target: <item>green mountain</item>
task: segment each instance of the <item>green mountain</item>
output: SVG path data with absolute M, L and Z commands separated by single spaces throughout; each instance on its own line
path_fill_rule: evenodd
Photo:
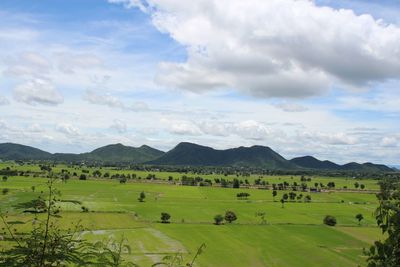
M 342 170 L 353 171 L 372 172 L 389 172 L 393 171 L 393 169 L 388 167 L 388 166 L 380 164 L 367 163 L 361 164 L 353 162 L 340 166 Z
M 109 145 L 96 149 L 89 153 L 80 154 L 79 156 L 84 159 L 93 161 L 114 162 L 128 162 L 141 163 L 156 159 L 164 154 L 164 152 L 158 150 L 145 145 L 137 148 L 128 146 L 125 146 L 121 144 L 112 144 L 114 145 Z
M 270 148 L 262 146 L 242 147 L 223 150 L 217 150 L 212 148 L 191 143 L 184 142 L 179 144 L 174 148 L 159 158 L 155 160 L 146 163 L 148 164 L 161 165 L 197 166 L 224 166 L 247 167 L 255 167 L 273 169 L 295 169 L 298 167 L 285 159 Z
M 33 147 L 18 144 L 10 143 L 3 143 L 1 144 L 0 145 L 0 159 L 5 160 L 33 160 L 50 159 L 52 156 L 52 154 Z
M 291 159 L 290 162 L 291 162 L 303 168 L 311 169 L 330 170 L 336 170 L 340 169 L 340 165 L 337 164 L 327 160 L 323 161 L 319 160 L 314 157 L 310 156 L 305 156 L 303 157 L 299 157 Z
M 52 154 L 32 147 L 14 144 L 4 143 L 6 144 L 0 144 L 0 159 L 7 160 L 52 160 L 62 162 L 98 162 L 114 164 L 115 163 L 141 163 L 155 159 L 163 155 L 165 153 L 145 145 L 137 148 L 118 144 L 109 145 L 93 150 L 92 152 L 79 154 L 65 153 L 58 153 Z
M 384 165 L 369 163 L 360 164 L 353 162 L 343 165 L 339 165 L 330 161 L 322 161 L 310 156 L 300 157 L 289 160 L 286 159 L 268 147 L 263 146 L 241 147 L 223 150 L 219 150 L 208 147 L 186 142 L 179 144 L 174 148 L 166 153 L 148 146 L 135 147 L 125 146 L 121 144 L 113 144 L 98 148 L 91 152 L 79 154 L 65 153 L 57 153 L 53 154 L 28 146 L 10 143 L 6 143 L 0 144 L 0 160 L 50 160 L 58 162 L 77 163 L 84 162 L 114 164 L 124 163 L 139 164 L 181 166 L 208 166 L 231 167 L 252 167 L 268 169 L 295 170 L 299 170 L 303 169 L 314 170 L 350 171 L 369 172 L 390 172 L 395 170 Z
M 349 171 L 372 172 L 390 172 L 394 170 L 384 165 L 379 164 L 367 163 L 361 164 L 354 162 L 348 163 L 343 165 L 339 165 L 330 161 L 322 161 L 315 158 L 311 156 L 306 156 L 302 157 L 292 158 L 290 161 L 300 167 L 309 169 L 326 170 Z

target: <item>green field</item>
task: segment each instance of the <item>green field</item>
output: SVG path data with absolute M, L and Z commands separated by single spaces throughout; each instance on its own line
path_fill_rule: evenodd
M 125 184 L 120 184 L 118 180 L 89 178 L 85 182 L 73 177 L 65 183 L 58 179 L 55 187 L 61 191 L 63 200 L 78 200 L 83 204 L 62 203 L 62 216 L 61 223 L 66 227 L 72 223 L 81 220 L 86 229 L 82 236 L 90 240 L 100 240 L 110 236 L 127 238 L 133 252 L 127 256 L 142 266 L 149 266 L 167 254 L 182 253 L 187 259 L 191 258 L 201 244 L 206 243 L 206 249 L 196 262 L 197 266 L 365 266 L 365 260 L 361 249 L 369 247 L 373 241 L 381 238 L 380 232 L 375 223 L 373 213 L 378 204 L 373 192 L 359 190 L 351 192 L 333 190 L 329 192 L 309 193 L 313 199 L 310 203 L 300 202 L 289 202 L 282 206 L 279 200 L 284 192 L 279 190 L 274 202 L 271 190 L 190 186 L 184 186 L 164 181 L 170 176 L 177 180 L 183 175 L 178 173 L 152 172 L 162 181 L 130 180 Z M 25 202 L 37 197 L 40 191 L 46 188 L 46 178 L 29 176 L 25 177 L 9 177 L 7 181 L 0 182 L 0 189 L 8 188 L 9 192 L 0 196 L 0 207 L 2 211 L 9 211 L 11 218 L 22 221 L 28 221 L 32 218 L 13 207 L 18 203 Z M 309 183 L 334 181 L 338 189 L 346 186 L 353 189 L 354 179 L 345 178 L 313 177 Z M 234 211 L 238 218 L 235 222 L 218 226 L 213 224 L 213 217 L 217 214 L 223 214 L 228 210 Z M 261 178 L 271 183 L 301 181 L 299 176 L 264 176 Z M 19 166 L 8 163 L 2 163 L 0 169 L 8 166 L 26 171 L 40 171 L 38 166 Z M 134 173 L 138 176 L 146 177 L 148 173 L 129 170 L 102 169 L 101 172 L 120 173 Z M 325 226 L 322 222 L 324 216 L 329 214 L 336 217 L 338 224 L 334 227 Z M 159 224 L 160 212 L 167 212 L 172 215 L 170 224 Z M 377 180 L 361 180 L 367 189 L 378 189 Z M 238 200 L 235 195 L 240 192 L 248 192 L 251 196 L 246 200 Z M 261 224 L 260 218 L 255 215 L 260 212 L 265 212 L 266 224 Z M 360 226 L 354 216 L 361 212 L 365 217 Z M 136 199 L 143 190 L 146 195 L 145 202 L 140 202 Z M 54 174 L 68 168 L 65 166 L 58 166 L 53 169 Z M 81 205 L 89 208 L 89 213 L 81 212 Z M 82 168 L 69 168 L 80 175 Z M 201 175 L 213 179 L 222 175 Z M 250 176 L 242 179 L 254 180 L 260 176 Z M 227 176 L 226 179 L 232 179 L 238 176 Z M 35 192 L 30 188 L 35 185 Z

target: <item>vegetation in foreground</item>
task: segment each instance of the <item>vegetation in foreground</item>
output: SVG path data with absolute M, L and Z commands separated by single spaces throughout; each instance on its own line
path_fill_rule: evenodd
M 208 186 L 182 186 L 175 182 L 167 182 L 172 173 L 156 173 L 155 176 L 165 177 L 166 184 L 156 179 L 128 179 L 122 184 L 118 178 L 104 180 L 93 176 L 94 170 L 82 172 L 88 168 L 74 166 L 68 170 L 71 174 L 74 169 L 78 174 L 67 179 L 57 181 L 56 186 L 61 192 L 59 206 L 63 217 L 59 221 L 59 226 L 62 231 L 68 230 L 72 222 L 80 220 L 84 231 L 79 233 L 89 244 L 107 243 L 108 237 L 119 241 L 123 236 L 131 250 L 120 253 L 126 262 L 134 262 L 142 266 L 171 261 L 188 263 L 193 258 L 200 244 L 207 243 L 207 252 L 196 260 L 196 266 L 241 266 L 245 265 L 260 266 L 338 266 L 366 265 L 366 259 L 372 255 L 363 256 L 362 249 L 367 248 L 376 240 L 381 239 L 372 214 L 380 202 L 375 199 L 375 191 L 367 191 L 369 187 L 378 188 L 375 180 L 358 180 L 358 184 L 365 184 L 367 188 L 348 191 L 331 188 L 315 192 L 293 191 L 292 186 L 280 190 L 248 188 L 239 182 L 239 189 Z M 45 191 L 47 178 L 41 176 L 61 176 L 66 167 L 53 166 L 50 170 L 41 171 L 36 165 L 11 167 L 25 169 L 24 176 L 9 176 L 1 183 L 1 188 L 8 188 L 8 192 L 0 196 L 0 207 L 9 210 L 8 220 L 12 222 L 30 222 L 34 215 L 43 220 L 43 213 L 34 214 L 27 212 L 21 213 L 21 203 L 26 203 L 40 195 L 40 191 Z M 303 177 L 264 177 L 260 179 L 272 185 L 276 181 L 291 183 L 300 182 Z M 335 227 L 324 226 L 322 222 L 328 212 L 338 220 Z M 336 178 L 327 178 L 324 183 L 334 182 L 336 186 L 346 183 L 350 187 L 355 181 Z M 32 230 L 25 224 L 12 224 L 20 232 L 28 232 Z M 311 195 L 310 203 L 296 198 L 303 193 Z M 216 226 L 214 220 L 217 214 L 221 215 L 224 225 Z M 254 183 L 260 177 L 235 177 L 240 181 L 246 179 Z M 308 185 L 325 178 L 309 177 L 312 181 L 306 181 Z M 288 195 L 283 209 L 279 201 L 286 194 Z M 28 169 L 33 167 L 40 170 L 25 176 Z M 122 170 L 111 170 L 99 169 L 103 173 L 108 171 L 114 175 Z M 12 245 L 10 240 L 2 241 L 2 248 Z M 355 216 L 359 214 L 363 215 L 362 225 Z M 87 175 L 85 180 L 79 180 L 81 173 Z M 143 191 L 144 197 L 143 203 L 138 199 Z M 167 223 L 161 223 L 167 218 L 166 213 L 170 216 Z M 289 196 L 293 192 L 297 194 L 294 199 Z M 236 178 L 225 176 L 230 181 Z M 303 256 L 313 254 L 313 258 Z

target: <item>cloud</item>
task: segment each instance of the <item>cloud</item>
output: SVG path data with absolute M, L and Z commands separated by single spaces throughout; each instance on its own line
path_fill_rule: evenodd
M 397 138 L 393 137 L 384 137 L 381 142 L 381 146 L 386 147 L 393 147 L 397 146 L 398 142 Z
M 64 53 L 60 53 L 55 56 L 58 58 L 58 67 L 61 72 L 68 74 L 74 74 L 77 70 L 86 69 L 102 68 L 104 65 L 103 61 L 100 58 L 95 55 L 91 54 L 78 54 Z
M 164 1 L 160 0 L 134 1 L 110 0 L 111 3 L 122 3 L 129 8 L 136 6 L 151 14 L 152 22 L 161 32 L 169 34 L 174 40 L 186 48 L 188 56 L 186 62 L 161 62 L 157 81 L 167 86 L 197 92 L 201 92 L 223 88 L 235 89 L 241 92 L 259 97 L 301 98 L 323 94 L 335 83 L 344 87 L 367 88 L 373 83 L 400 78 L 400 51 L 398 47 L 400 40 L 400 30 L 399 26 L 386 24 L 381 20 L 376 20 L 370 15 L 357 15 L 351 10 L 342 9 L 338 10 L 328 7 L 318 7 L 313 1 L 303 0 L 271 0 L 267 1 L 251 0 L 208 0 L 183 2 L 178 0 Z
M 40 133 L 44 132 L 44 129 L 39 125 L 41 124 L 35 123 L 31 125 L 26 129 L 30 132 L 35 133 Z
M 308 108 L 295 103 L 291 103 L 286 102 L 278 104 L 277 104 L 274 106 L 286 112 L 303 112 L 308 110 Z
M 11 104 L 10 103 L 10 101 L 5 97 L 0 95 L 0 106 L 7 105 Z
M 342 132 L 334 133 L 315 132 L 311 132 L 303 131 L 305 132 L 298 133 L 297 139 L 298 138 L 305 140 L 308 140 L 314 143 L 317 143 L 331 145 L 355 145 L 358 141 L 357 137 L 350 136 Z
M 38 53 L 32 52 L 24 52 L 19 54 L 19 56 L 15 58 L 9 59 L 6 63 L 8 67 L 5 71 L 5 74 L 13 76 L 41 77 L 42 77 L 49 73 L 52 67 L 50 62 L 44 57 Z
M 75 137 L 80 135 L 80 130 L 71 124 L 67 123 L 59 123 L 58 125 L 57 123 L 55 130 L 66 135 L 69 137 Z
M 119 133 L 121 134 L 127 132 L 127 125 L 126 121 L 118 119 L 115 119 L 113 123 L 110 127 L 110 128 L 115 130 Z
M 41 104 L 44 105 L 57 105 L 63 103 L 64 99 L 60 92 L 58 91 L 50 81 L 36 78 L 29 81 L 23 83 L 15 87 L 13 91 L 13 96 L 16 101 L 25 103 L 31 105 Z
M 86 90 L 85 95 L 84 93 L 83 99 L 87 101 L 92 104 L 101 105 L 103 105 L 114 108 L 124 108 L 124 104 L 116 97 L 113 96 L 109 94 L 99 94 L 97 93 L 93 90 Z
M 108 94 L 100 94 L 96 92 L 94 91 L 96 90 L 86 90 L 84 96 L 83 94 L 83 99 L 88 102 L 92 104 L 100 105 L 104 105 L 113 108 L 118 108 L 124 110 L 133 111 L 135 112 L 146 111 L 150 110 L 148 104 L 142 101 L 136 101 L 131 104 L 132 105 L 127 105 L 120 100 L 119 98 L 107 93 Z
M 141 0 L 108 0 L 109 3 L 119 4 L 123 4 L 125 8 L 129 8 L 138 7 L 144 12 L 147 12 L 147 8 L 143 3 Z

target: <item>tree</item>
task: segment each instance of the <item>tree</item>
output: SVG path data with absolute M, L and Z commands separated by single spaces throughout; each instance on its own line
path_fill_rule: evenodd
M 308 195 L 304 197 L 304 201 L 308 203 L 311 202 L 311 197 L 312 196 Z
M 3 188 L 2 191 L 3 196 L 4 195 L 8 194 L 9 190 L 8 188 Z
M 363 215 L 361 213 L 359 214 L 358 214 L 354 217 L 358 220 L 358 224 L 360 225 L 362 220 L 364 219 Z
M 251 195 L 250 194 L 246 192 L 243 192 L 239 193 L 236 195 L 238 199 L 244 200 L 242 199 L 249 199 L 247 198 Z
M 324 218 L 323 223 L 329 226 L 335 226 L 337 223 L 337 221 L 335 217 L 330 215 L 326 215 L 328 216 L 324 216 L 326 217 Z
M 272 191 L 273 200 L 275 201 L 275 197 L 277 196 L 277 191 L 275 190 Z
M 380 193 L 376 194 L 379 201 L 379 205 L 375 212 L 376 220 L 378 225 L 381 229 L 386 239 L 381 241 L 375 241 L 368 251 L 363 252 L 368 256 L 367 261 L 369 267 L 375 267 L 382 266 L 380 267 L 392 266 L 400 266 L 400 187 L 399 180 L 390 180 L 388 179 L 380 182 Z
M 143 190 L 139 195 L 139 199 L 138 197 L 139 202 L 144 202 L 144 200 L 146 197 L 145 193 L 144 192 Z
M 161 222 L 164 223 L 170 223 L 169 221 L 171 217 L 169 213 L 163 212 L 161 214 Z
M 232 211 L 226 211 L 224 219 L 229 223 L 231 223 L 236 220 L 237 220 L 237 218 L 236 214 Z
M 3 176 L 2 179 L 3 182 L 7 182 L 8 178 L 7 176 Z
M 356 189 L 359 188 L 359 184 L 360 183 L 356 182 L 355 181 L 354 186 Z
M 363 189 L 361 190 L 365 189 L 365 185 L 364 184 L 360 184 L 360 189 Z
M 238 179 L 235 178 L 233 181 L 233 188 L 239 188 L 240 187 L 240 183 Z
M 79 180 L 86 180 L 87 178 L 85 174 L 81 174 L 79 178 Z
M 280 201 L 282 205 L 281 207 L 284 208 L 285 199 L 283 198 L 282 197 Z
M 219 215 L 214 216 L 214 220 L 216 225 L 219 225 L 223 222 L 224 218 L 222 215 L 218 214 Z

